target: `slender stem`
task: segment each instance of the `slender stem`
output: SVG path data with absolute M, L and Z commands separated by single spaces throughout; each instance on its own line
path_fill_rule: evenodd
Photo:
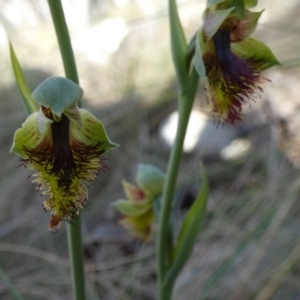
M 48 0 L 48 3 L 54 25 L 57 38 L 64 67 L 66 77 L 71 80 L 78 84 L 79 82 L 76 65 L 69 34 L 68 29 L 65 18 L 62 5 L 60 0 Z
M 159 222 L 158 245 L 157 256 L 158 254 L 158 276 L 160 300 L 167 300 L 171 299 L 172 291 L 173 287 L 164 285 L 164 281 L 166 273 L 169 267 L 167 253 L 169 247 L 167 246 L 169 231 L 170 217 L 175 191 L 176 184 L 180 163 L 185 135 L 197 88 L 199 78 L 197 73 L 194 69 L 189 79 L 189 83 L 185 93 L 179 100 L 179 119 L 175 141 L 169 160 L 166 181 L 164 188 L 162 202 L 162 208 Z
M 78 217 L 74 222 L 74 224 L 67 224 L 68 242 L 70 261 L 71 265 L 73 289 L 74 299 L 79 300 L 85 300 L 85 283 L 83 263 L 82 241 L 81 232 L 81 219 L 79 215 Z
M 50 10 L 56 33 L 64 67 L 66 77 L 79 85 L 79 82 L 76 65 L 72 48 L 69 33 L 65 19 L 62 5 L 60 0 L 48 0 L 48 3 Z M 85 300 L 85 284 L 83 262 L 83 255 L 81 231 L 81 220 L 80 216 L 75 221 L 73 225 L 67 223 L 68 244 L 72 275 L 72 282 L 74 295 L 73 299 L 78 300 Z

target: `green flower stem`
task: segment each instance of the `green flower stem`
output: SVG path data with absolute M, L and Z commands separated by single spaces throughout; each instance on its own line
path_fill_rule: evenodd
M 169 234 L 170 218 L 175 191 L 176 183 L 181 159 L 184 140 L 189 119 L 198 85 L 199 77 L 195 69 L 194 68 L 191 75 L 189 78 L 186 91 L 179 100 L 179 119 L 175 141 L 169 160 L 166 181 L 164 188 L 162 202 L 162 206 L 159 223 L 158 244 L 158 248 L 157 252 L 158 258 L 158 279 L 160 300 L 167 300 L 171 299 L 173 286 L 163 284 L 169 267 L 167 253 L 169 248 L 168 243 L 169 239 L 168 238 Z
M 63 11 L 62 5 L 60 0 L 48 0 L 48 2 L 58 41 L 63 63 L 66 77 L 79 85 L 79 82 L 76 65 L 72 48 L 69 34 Z M 81 221 L 80 216 L 75 220 L 73 225 L 67 223 L 68 243 L 72 275 L 72 281 L 74 297 L 75 300 L 85 300 L 85 284 L 83 262 L 83 255 L 81 231 Z
M 71 267 L 72 275 L 72 279 L 74 299 L 79 300 L 85 300 L 85 283 L 83 263 L 83 251 L 82 247 L 81 224 L 81 219 L 79 214 L 77 219 L 73 221 L 73 224 L 67 224 L 68 242 L 69 251 Z
M 66 79 L 67 78 L 71 80 L 77 84 L 79 83 L 78 75 L 76 65 L 69 34 L 68 29 L 65 18 L 62 5 L 60 0 L 48 0 L 48 3 L 54 25 L 57 38 L 64 67 Z
M 244 0 L 234 0 L 233 3 L 235 5 L 237 12 L 239 16 L 239 18 L 244 19 L 245 15 L 245 7 Z
M 172 225 L 172 221 L 170 218 L 170 221 L 168 235 L 167 248 L 168 246 L 167 255 L 167 264 L 171 264 L 173 260 L 173 237 Z M 155 218 L 157 221 L 158 228 L 159 228 L 159 224 L 158 223 L 160 219 L 159 218 L 161 210 L 161 202 L 162 200 L 160 196 L 153 201 L 153 209 L 155 214 Z

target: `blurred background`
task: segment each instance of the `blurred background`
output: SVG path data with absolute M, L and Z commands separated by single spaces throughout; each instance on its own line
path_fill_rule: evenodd
M 244 107 L 243 121 L 234 126 L 226 124 L 218 126 L 211 118 L 202 82 L 200 86 L 185 143 L 185 149 L 178 181 L 174 211 L 178 223 L 201 189 L 200 160 L 205 164 L 210 184 L 210 194 L 206 218 L 193 254 L 176 283 L 174 299 L 211 300 L 229 299 L 233 300 L 300 299 L 300 178 L 299 174 L 300 158 L 300 84 L 300 5 L 299 1 L 260 0 L 255 12 L 266 8 L 254 36 L 264 41 L 272 50 L 283 65 L 265 72 L 264 93 Z M 91 188 L 86 208 L 82 211 L 87 292 L 87 299 L 122 300 L 138 299 L 156 300 L 155 246 L 153 242 L 146 244 L 129 236 L 118 223 L 120 216 L 111 205 L 113 201 L 125 197 L 121 185 L 122 178 L 134 183 L 138 163 L 151 163 L 165 170 L 176 127 L 176 80 L 170 52 L 167 10 L 167 1 L 151 0 L 62 0 L 73 44 L 81 85 L 85 92 L 84 105 L 105 124 L 110 138 L 121 146 L 107 154 L 110 171 L 102 172 Z M 9 36 L 32 89 L 49 76 L 64 76 L 59 50 L 46 1 L 19 0 L 0 0 L 0 102 L 0 164 L 0 298 L 4 300 L 16 299 L 11 290 L 15 289 L 26 299 L 72 299 L 65 223 L 56 235 L 47 230 L 50 214 L 45 214 L 41 206 L 43 199 L 28 179 L 31 171 L 19 166 L 18 156 L 9 153 L 14 132 L 26 118 L 11 68 L 7 42 Z M 181 19 L 188 41 L 201 25 L 205 0 L 178 0 Z

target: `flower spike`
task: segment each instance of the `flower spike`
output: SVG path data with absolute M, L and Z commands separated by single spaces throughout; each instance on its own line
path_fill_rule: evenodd
M 40 106 L 39 112 L 32 113 L 16 132 L 11 151 L 19 155 L 25 166 L 36 171 L 33 175 L 33 182 L 42 193 L 50 198 L 43 202 L 43 209 L 51 211 L 51 218 L 49 224 L 49 230 L 58 229 L 63 220 L 70 223 L 79 215 L 79 209 L 83 208 L 88 198 L 87 186 L 96 178 L 99 171 L 105 167 L 103 154 L 116 146 L 107 136 L 103 124 L 85 109 L 79 109 L 76 103 L 82 99 L 83 91 L 79 86 L 67 79 L 58 77 L 54 77 L 46 80 L 33 92 L 32 97 Z

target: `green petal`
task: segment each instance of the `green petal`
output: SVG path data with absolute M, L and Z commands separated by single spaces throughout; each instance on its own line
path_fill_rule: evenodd
M 139 187 L 131 184 L 125 181 L 122 182 L 124 191 L 126 196 L 129 200 L 131 200 L 135 202 L 139 202 L 141 201 L 147 197 L 145 192 Z
M 231 34 L 231 42 L 239 42 L 251 36 L 255 30 L 257 26 L 258 21 L 263 11 L 259 12 L 254 12 L 246 11 L 244 19 L 238 21 L 237 27 Z
M 211 10 L 207 9 L 204 15 L 204 24 L 203 26 L 204 40 L 210 40 L 215 34 L 222 24 L 228 17 L 230 14 L 234 9 L 234 6 L 230 8 L 225 10 Z
M 165 174 L 158 168 L 149 164 L 140 164 L 138 168 L 137 176 L 136 177 L 136 181 L 141 188 L 146 192 L 147 192 L 153 196 L 154 198 L 161 195 L 163 190 L 163 187 L 165 179 Z
M 35 112 L 30 115 L 25 121 L 22 125 L 22 128 L 19 128 L 15 133 L 13 143 L 10 152 L 13 152 L 25 159 L 28 157 L 24 150 L 24 147 L 28 149 L 33 149 L 40 144 L 43 139 L 48 135 L 51 140 L 51 130 L 46 130 L 47 125 L 49 129 L 50 123 L 49 123 L 43 127 L 43 134 L 40 134 L 37 129 L 38 124 L 39 112 Z
M 195 68 L 200 77 L 204 78 L 206 77 L 206 73 L 205 66 L 203 60 L 203 55 L 202 50 L 203 44 L 201 31 L 199 30 L 196 36 L 196 40 L 195 55 Z
M 88 111 L 84 109 L 80 109 L 81 121 L 82 125 L 80 126 L 73 122 L 70 122 L 70 131 L 71 137 L 80 142 L 87 145 L 93 145 L 101 143 L 101 148 L 106 152 L 111 149 L 117 146 L 117 144 L 112 143 L 109 139 L 107 135 L 103 124 L 94 116 Z
M 77 127 L 81 127 L 82 125 L 81 119 L 80 110 L 77 104 L 78 103 L 75 103 L 64 111 L 64 113 L 70 121 L 74 123 Z
M 42 111 L 41 106 L 38 113 L 37 124 L 37 129 L 38 133 L 42 135 L 46 133 L 48 131 L 51 124 L 52 122 L 53 124 L 53 120 L 48 119 L 44 114 Z
M 79 102 L 82 98 L 83 94 L 83 90 L 76 84 L 72 81 L 68 79 L 61 77 L 51 77 L 42 82 L 34 91 L 32 94 L 32 98 L 38 103 L 48 108 L 50 108 L 53 113 L 59 117 L 60 117 L 65 110 L 74 104 Z
M 280 65 L 279 61 L 277 59 L 272 52 L 269 47 L 262 42 L 251 37 L 237 43 L 232 43 L 231 48 L 233 53 L 242 58 L 247 60 L 250 65 L 252 66 L 254 71 L 259 72 L 263 71 L 273 66 Z
M 139 202 L 127 200 L 119 200 L 113 203 L 112 205 L 122 214 L 126 216 L 130 216 L 134 217 L 143 215 L 144 214 L 148 211 L 152 209 L 152 201 L 148 199 Z

